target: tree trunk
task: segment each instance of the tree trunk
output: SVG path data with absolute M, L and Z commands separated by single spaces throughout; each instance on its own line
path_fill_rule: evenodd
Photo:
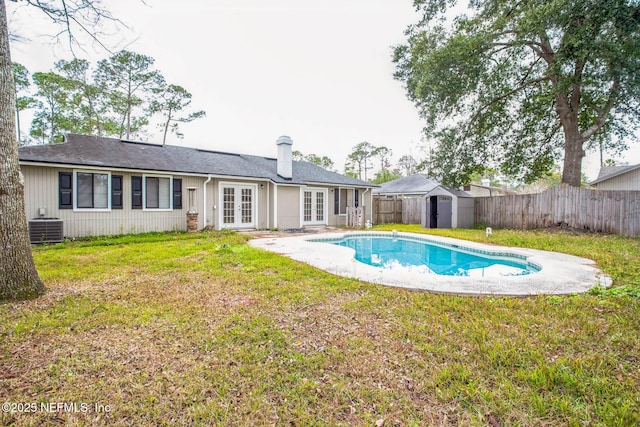
M 564 163 L 562 177 L 562 183 L 577 187 L 581 187 L 581 170 L 582 160 L 584 156 L 583 146 L 584 140 L 578 129 L 577 118 L 572 117 L 563 123 L 565 139 L 564 158 Z
M 579 105 L 579 98 L 570 100 L 570 96 L 559 92 L 556 96 L 556 104 L 555 108 L 563 130 L 565 139 L 564 150 L 564 162 L 561 182 L 572 186 L 581 187 L 581 171 L 582 159 L 584 156 L 583 146 L 585 139 L 582 135 L 579 129 L 577 110 Z
M 168 129 L 169 123 L 170 125 L 172 109 L 170 108 L 169 108 L 167 120 L 165 124 L 164 129 L 163 139 L 162 146 L 165 146 Z
M 21 142 L 21 138 L 20 119 L 20 109 L 19 111 L 16 105 L 16 115 L 17 135 L 18 143 L 20 146 Z M 13 96 L 17 106 L 17 91 L 16 89 L 16 94 Z
M 46 290 L 37 273 L 31 251 L 24 204 L 24 183 L 18 161 L 18 146 L 16 137 L 15 108 L 15 88 L 10 55 L 5 0 L 0 0 L 0 301 L 33 298 L 43 294 Z

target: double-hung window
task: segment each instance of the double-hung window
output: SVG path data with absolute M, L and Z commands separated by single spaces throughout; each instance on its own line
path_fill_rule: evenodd
M 104 211 L 114 209 L 122 209 L 122 175 L 115 175 L 108 172 L 86 171 L 78 170 L 80 171 L 59 171 L 58 176 L 59 204 L 59 209 L 71 209 L 81 211 L 87 211 L 91 210 L 100 211 Z
M 103 173 L 76 172 L 76 207 L 79 209 L 109 209 L 109 174 Z
M 145 179 L 145 209 L 171 209 L 171 179 L 167 177 L 147 177 Z
M 182 179 L 168 176 L 160 176 L 131 176 L 131 185 L 132 209 L 157 210 L 161 210 L 182 209 Z

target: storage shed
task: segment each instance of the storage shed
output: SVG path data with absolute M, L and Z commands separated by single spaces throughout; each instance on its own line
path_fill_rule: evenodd
M 437 181 L 423 174 L 415 174 L 385 183 L 373 190 L 374 198 L 384 199 L 399 198 L 403 199 L 402 208 L 402 218 L 412 217 L 417 219 L 406 223 L 421 223 L 424 228 L 471 228 L 474 224 L 474 208 L 473 197 L 464 191 L 442 185 Z M 417 207 L 418 215 L 406 215 L 404 210 L 412 208 Z M 374 203 L 374 218 L 378 217 L 375 211 L 376 206 L 381 206 L 381 203 Z
M 422 226 L 425 228 L 472 228 L 474 225 L 474 201 L 472 196 L 463 191 L 450 187 L 440 185 L 423 196 Z

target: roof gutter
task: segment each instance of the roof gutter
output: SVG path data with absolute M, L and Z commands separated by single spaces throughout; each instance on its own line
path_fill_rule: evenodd
M 380 185 L 367 183 L 360 184 L 348 183 L 323 182 L 318 181 L 307 181 L 302 185 L 317 185 L 334 187 L 349 188 L 376 188 L 381 187 Z

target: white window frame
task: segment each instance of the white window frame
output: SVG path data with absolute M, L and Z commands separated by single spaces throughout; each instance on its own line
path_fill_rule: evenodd
M 112 186 L 111 171 L 75 169 L 73 171 L 73 188 L 72 192 L 73 204 L 73 212 L 110 212 L 112 209 Z M 81 173 L 107 175 L 107 208 L 82 208 L 78 207 L 78 192 L 79 188 L 78 183 L 78 174 Z
M 351 187 L 338 187 L 339 196 L 338 199 L 338 216 L 346 216 L 347 214 L 347 208 L 354 205 L 355 203 L 355 189 Z M 341 207 L 342 196 L 341 194 L 343 189 L 346 193 L 346 200 L 345 209 L 344 213 L 339 212 L 341 211 L 340 207 Z M 349 199 L 348 195 L 350 190 L 351 192 L 351 204 L 349 204 Z
M 351 207 L 355 207 L 356 195 L 355 197 L 357 191 L 359 194 L 359 206 L 364 206 L 365 204 L 362 196 L 364 192 L 362 188 L 358 187 L 334 187 L 333 191 L 338 191 L 338 214 L 335 213 L 335 206 L 333 211 L 333 215 L 342 216 L 347 216 L 347 208 Z M 340 207 L 342 199 L 341 194 L 343 189 L 346 193 L 346 201 L 344 214 L 340 212 Z M 331 198 L 335 201 L 335 195 Z M 351 197 L 349 199 L 349 193 L 351 193 Z
M 173 175 L 143 174 L 142 177 L 142 199 L 143 211 L 158 212 L 168 212 L 173 210 Z M 162 178 L 169 179 L 169 208 L 147 208 L 147 178 Z

